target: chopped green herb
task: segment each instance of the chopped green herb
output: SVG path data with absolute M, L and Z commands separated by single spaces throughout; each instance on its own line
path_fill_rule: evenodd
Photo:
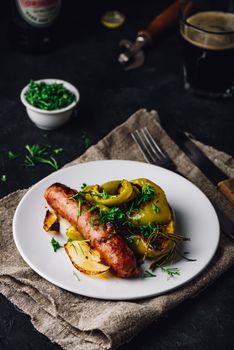
M 87 184 L 86 183 L 82 183 L 81 188 L 82 191 L 86 186 L 87 188 Z
M 82 205 L 84 202 L 84 200 L 80 199 L 78 201 L 78 214 L 77 212 L 78 217 L 81 215 Z
M 98 208 L 98 207 L 99 206 L 96 205 L 92 206 L 89 210 L 89 212 L 93 212 L 94 210 Z
M 83 131 L 82 134 L 82 139 L 84 143 L 86 149 L 92 145 L 92 143 L 93 143 L 91 138 L 86 131 Z
M 28 167 L 32 167 L 36 166 L 37 163 L 44 163 L 49 165 L 56 170 L 58 170 L 59 166 L 57 161 L 54 157 L 50 156 L 49 158 L 45 157 L 48 153 L 49 148 L 51 147 L 48 145 L 40 145 L 36 144 L 34 145 L 26 145 L 25 147 L 29 154 L 25 156 L 24 165 Z
M 156 277 L 156 275 L 149 270 L 145 270 L 143 276 L 144 278 L 151 277 Z
M 59 165 L 55 158 L 51 156 L 49 159 L 46 159 L 41 157 L 37 157 L 37 161 L 40 163 L 44 163 L 49 165 L 56 170 L 60 169 L 59 168 Z
M 11 161 L 12 160 L 20 156 L 18 155 L 20 154 L 15 154 L 14 152 L 10 151 L 8 151 L 8 157 Z
M 85 147 L 86 148 L 90 147 L 92 145 L 92 141 L 87 135 L 84 139 Z
M 75 201 L 79 200 L 78 199 L 81 195 L 80 191 L 79 193 L 78 191 L 77 193 L 70 197 L 67 198 Z
M 1 181 L 4 182 L 8 181 L 7 180 L 7 176 L 6 175 L 2 175 L 1 177 Z
M 114 235 L 110 234 L 107 236 L 107 239 L 111 239 L 113 236 Z
M 72 242 L 73 241 L 70 237 L 69 239 L 68 237 L 67 242 Z
M 45 110 L 54 110 L 61 109 L 69 105 L 77 99 L 74 94 L 63 86 L 63 84 L 54 83 L 50 84 L 47 84 L 43 82 L 34 82 L 32 79 L 29 84 L 29 87 L 25 94 L 25 97 L 28 103 L 37 108 Z
M 180 272 L 178 268 L 174 267 L 175 268 L 171 267 L 164 267 L 162 266 L 160 267 L 162 272 L 166 273 L 168 275 L 168 279 L 170 279 L 172 277 L 180 275 Z
M 158 232 L 158 226 L 157 224 L 153 224 L 149 223 L 151 224 L 142 225 L 141 224 L 138 228 L 140 234 L 147 238 L 148 237 L 154 232 L 157 234 Z
M 28 152 L 29 152 L 30 156 L 34 158 L 35 157 L 36 157 L 47 154 L 47 152 L 50 147 L 49 145 L 43 145 L 41 146 L 37 144 L 32 145 L 28 145 L 28 143 L 25 147 Z
M 51 240 L 51 244 L 54 250 L 55 253 L 59 248 L 63 248 L 62 247 L 59 243 L 58 241 L 53 238 Z
M 118 207 L 111 207 L 108 211 L 102 210 L 100 210 L 99 215 L 99 217 L 102 223 L 105 224 L 110 221 L 121 222 L 125 221 L 125 213 Z
M 56 148 L 58 149 L 54 149 L 54 153 L 57 154 L 61 153 L 62 151 L 63 153 L 63 148 Z
M 127 238 L 126 241 L 129 246 L 130 246 L 134 243 L 134 239 L 130 238 Z
M 152 203 L 152 209 L 155 213 L 159 213 L 160 210 L 158 206 L 154 203 Z
M 146 186 L 142 186 L 141 190 L 138 194 L 136 198 L 132 201 L 130 206 L 128 210 L 128 213 L 129 215 L 137 209 L 141 204 L 151 200 L 153 197 L 155 192 L 153 187 L 152 187 L 148 185 L 144 185 Z
M 105 199 L 111 198 L 110 197 L 110 196 L 103 188 L 103 192 L 100 194 L 102 194 L 102 198 Z
M 27 155 L 25 157 L 24 164 L 25 166 L 30 167 L 34 167 L 36 165 L 34 161 Z
M 141 201 L 142 202 L 146 202 L 150 200 L 151 200 L 154 195 L 155 191 L 154 191 L 153 187 L 146 185 L 142 187 L 141 196 L 142 196 Z

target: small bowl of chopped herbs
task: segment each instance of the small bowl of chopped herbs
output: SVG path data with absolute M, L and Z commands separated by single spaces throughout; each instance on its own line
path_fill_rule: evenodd
M 29 117 L 36 126 L 45 130 L 52 130 L 57 128 L 66 123 L 71 116 L 74 109 L 79 100 L 79 93 L 75 86 L 65 81 L 57 79 L 44 79 L 36 81 L 32 80 L 23 89 L 20 96 L 22 102 L 26 108 Z

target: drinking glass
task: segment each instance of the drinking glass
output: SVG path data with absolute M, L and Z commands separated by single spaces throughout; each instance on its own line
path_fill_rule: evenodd
M 234 89 L 234 1 L 218 0 L 207 1 L 205 0 L 193 0 L 191 1 L 185 1 L 181 11 L 180 28 L 183 43 L 184 59 L 184 85 L 186 90 L 198 94 L 211 97 L 229 97 L 233 95 Z

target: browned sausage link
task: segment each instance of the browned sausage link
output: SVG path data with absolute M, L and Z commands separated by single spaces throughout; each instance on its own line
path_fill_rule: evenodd
M 69 198 L 77 192 L 60 183 L 55 183 L 45 190 L 45 198 L 50 206 L 71 224 L 79 230 L 86 239 L 90 240 L 91 245 L 100 252 L 101 258 L 104 263 L 111 267 L 112 272 L 119 277 L 130 277 L 135 275 L 139 275 L 139 268 L 137 265 L 135 257 L 132 250 L 127 245 L 125 241 L 116 233 L 114 225 L 110 223 L 106 225 L 101 224 L 97 214 L 89 212 L 89 204 L 83 204 L 79 218 L 78 215 L 77 203 L 73 200 Z

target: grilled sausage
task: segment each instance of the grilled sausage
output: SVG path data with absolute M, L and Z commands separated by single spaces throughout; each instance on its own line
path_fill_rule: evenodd
M 113 223 L 102 224 L 99 219 L 97 213 L 93 212 L 89 212 L 90 205 L 87 203 L 82 204 L 80 215 L 78 217 L 78 210 L 77 203 L 73 200 L 69 198 L 73 196 L 78 192 L 60 183 L 55 183 L 45 190 L 45 198 L 50 206 L 71 224 L 79 230 L 86 239 L 90 240 L 90 245 L 99 251 L 102 261 L 106 264 L 111 267 L 112 272 L 119 277 L 125 278 L 139 275 L 140 270 L 137 266 L 136 260 L 133 252 L 122 238 L 117 233 Z

